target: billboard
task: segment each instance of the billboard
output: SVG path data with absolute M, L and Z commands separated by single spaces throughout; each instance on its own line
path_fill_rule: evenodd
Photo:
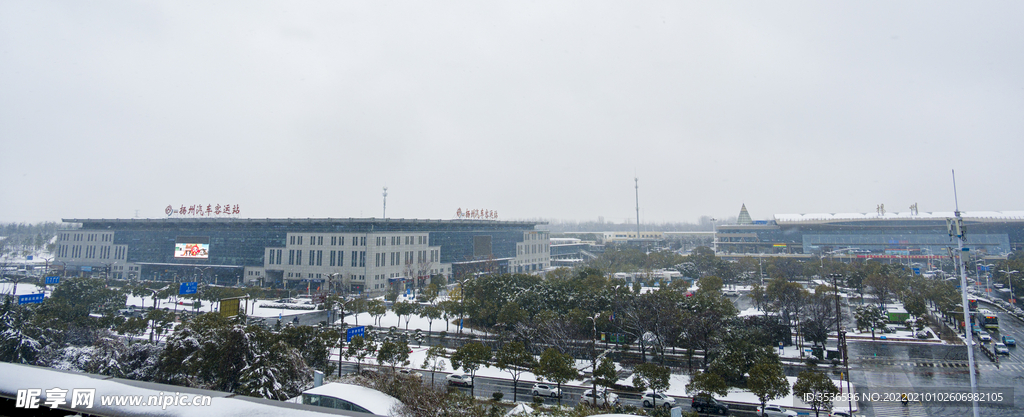
M 175 251 L 174 258 L 208 259 L 209 253 L 209 244 L 197 243 L 175 243 Z

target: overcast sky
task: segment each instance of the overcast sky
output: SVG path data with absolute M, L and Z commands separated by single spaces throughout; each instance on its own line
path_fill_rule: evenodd
M 238 1 L 59 2 L 0 0 L 0 222 L 56 221 L 69 218 L 160 218 L 168 206 L 238 204 L 241 217 L 381 217 L 383 185 L 388 187 L 387 217 L 448 219 L 460 208 L 495 209 L 501 219 L 635 220 L 634 177 L 638 177 L 643 222 L 695 222 L 699 216 L 735 217 L 744 202 L 755 220 L 785 213 L 842 212 L 906 211 L 916 201 L 921 212 L 954 209 L 950 170 L 955 169 L 962 210 L 1023 210 L 1024 144 L 1024 2 L 843 2 L 409 1 Z

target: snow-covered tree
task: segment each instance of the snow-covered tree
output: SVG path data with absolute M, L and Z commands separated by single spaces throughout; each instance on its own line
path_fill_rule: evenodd
M 213 314 L 205 314 L 184 323 L 174 335 L 169 338 L 157 365 L 157 379 L 161 382 L 253 395 L 277 399 L 289 398 L 299 394 L 311 378 L 311 373 L 298 351 L 268 331 L 258 326 L 243 326 L 238 318 L 226 318 Z
M 43 349 L 43 345 L 38 338 L 40 331 L 29 322 L 30 313 L 26 307 L 20 306 L 13 302 L 14 297 L 6 297 L 0 311 L 0 360 L 7 362 L 30 364 L 35 364 L 39 359 Z

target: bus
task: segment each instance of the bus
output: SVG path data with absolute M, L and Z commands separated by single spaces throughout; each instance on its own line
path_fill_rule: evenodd
M 970 298 L 969 300 L 968 298 L 969 310 L 972 311 L 977 311 L 978 307 L 978 303 L 976 298 Z
M 981 309 L 974 313 L 974 320 L 976 324 L 980 327 L 984 329 L 994 330 L 998 330 L 998 319 L 997 315 L 993 312 L 987 309 Z

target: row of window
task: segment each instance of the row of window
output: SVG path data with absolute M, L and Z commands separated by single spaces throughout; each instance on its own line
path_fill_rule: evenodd
M 545 253 L 550 250 L 548 245 L 542 244 L 535 244 L 531 245 L 520 245 L 518 248 L 518 255 L 534 254 L 539 253 Z
M 126 249 L 121 246 L 114 247 L 110 246 L 93 246 L 71 245 L 60 245 L 57 249 L 57 258 L 81 258 L 104 259 L 125 259 Z
M 310 246 L 324 246 L 324 236 L 310 235 L 308 241 Z M 331 236 L 329 241 L 331 246 L 344 246 L 346 241 L 346 236 Z M 305 240 L 305 236 L 299 235 L 289 235 L 289 245 L 303 245 Z M 366 246 L 366 236 L 352 236 L 350 241 L 352 246 Z
M 62 233 L 58 236 L 60 241 L 85 241 L 89 242 L 98 241 L 108 242 L 112 240 L 112 234 L 106 233 L 102 234 L 92 233 L 87 234 L 85 233 Z
M 310 249 L 307 253 L 306 260 L 306 264 L 310 266 L 324 266 L 324 251 Z M 284 264 L 283 249 L 270 249 L 267 253 L 267 264 L 276 265 Z M 353 251 L 352 253 L 350 266 L 367 266 L 367 251 Z M 302 265 L 302 249 L 288 249 L 288 265 Z M 345 251 L 340 250 L 338 251 L 329 251 L 331 255 L 330 260 L 332 266 L 345 266 Z

